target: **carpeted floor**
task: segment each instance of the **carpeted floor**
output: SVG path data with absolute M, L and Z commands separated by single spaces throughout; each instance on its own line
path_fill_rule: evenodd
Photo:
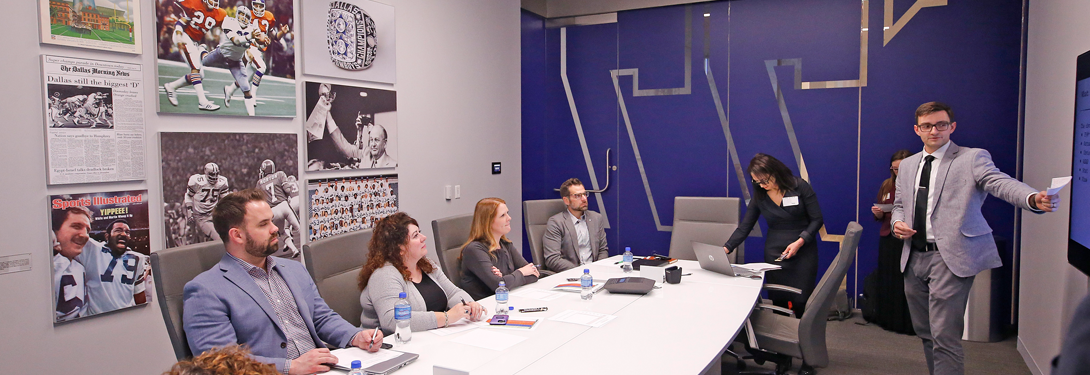
M 904 335 L 886 331 L 874 324 L 861 325 L 864 321 L 857 312 L 854 317 L 845 321 L 829 321 L 827 329 L 827 343 L 829 351 L 830 363 L 828 367 L 816 369 L 819 374 L 854 375 L 858 374 L 907 375 L 928 374 L 920 340 L 915 336 Z M 966 358 L 966 374 L 1031 374 L 1016 348 L 1016 337 L 1012 336 L 1003 341 L 994 343 L 963 342 Z M 737 374 L 736 362 L 728 358 L 723 358 L 723 374 Z M 751 361 L 747 361 L 747 371 L 762 369 L 773 370 L 774 366 L 770 362 L 760 367 Z M 801 361 L 795 359 L 791 373 L 796 374 Z M 741 345 L 735 344 L 736 348 L 741 349 Z

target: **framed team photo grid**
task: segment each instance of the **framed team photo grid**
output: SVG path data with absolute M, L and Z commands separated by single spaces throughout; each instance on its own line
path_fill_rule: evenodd
M 258 188 L 266 192 L 268 202 L 274 213 L 273 221 L 280 231 L 278 251 L 271 255 L 301 261 L 300 247 L 304 229 L 299 220 L 300 200 L 299 196 L 297 134 L 237 133 L 181 133 L 161 132 L 160 136 L 162 164 L 164 215 L 167 248 L 221 240 L 212 223 L 212 211 L 222 196 L 247 188 Z
M 378 220 L 399 211 L 398 188 L 399 184 L 397 174 L 386 175 L 309 180 L 307 186 L 308 195 L 310 200 L 309 240 L 313 241 L 345 233 L 361 230 L 371 229 Z
M 38 0 L 40 7 L 40 29 L 41 43 L 135 54 L 140 54 L 141 48 L 140 21 L 141 17 L 139 0 Z
M 156 0 L 157 109 L 159 113 L 242 116 L 294 117 L 296 113 L 295 22 L 293 0 Z
M 50 196 L 51 227 L 49 248 L 51 258 L 54 324 L 58 324 L 149 303 L 154 293 L 150 266 L 148 190 L 111 192 L 58 195 Z

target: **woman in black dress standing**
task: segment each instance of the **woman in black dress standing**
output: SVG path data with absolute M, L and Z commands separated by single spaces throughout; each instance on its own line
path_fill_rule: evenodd
M 818 265 L 817 233 L 823 224 L 822 214 L 815 194 L 809 183 L 793 175 L 790 169 L 774 157 L 758 152 L 750 162 L 748 171 L 752 178 L 755 194 L 749 203 L 744 218 L 724 247 L 729 254 L 746 239 L 756 223 L 759 216 L 764 216 L 768 226 L 764 257 L 766 262 L 781 265 L 782 269 L 766 272 L 766 282 L 794 287 L 802 290 L 802 295 L 786 292 L 769 291 L 769 297 L 775 305 L 793 310 L 796 317 L 801 318 L 807 301 L 815 287 Z
M 890 222 L 891 214 L 873 205 L 872 212 L 876 220 L 881 221 L 880 238 L 876 275 L 875 316 L 877 324 L 887 330 L 907 334 L 914 334 L 904 290 L 904 281 L 900 266 L 903 240 L 897 238 L 892 235 Z M 892 204 L 895 197 L 896 181 L 901 161 L 913 154 L 907 150 L 899 150 L 891 158 L 890 165 L 891 177 L 885 180 L 881 186 L 877 198 L 877 204 Z

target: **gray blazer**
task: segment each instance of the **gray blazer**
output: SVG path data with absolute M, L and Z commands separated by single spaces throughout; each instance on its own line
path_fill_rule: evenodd
M 380 326 L 385 335 L 393 334 L 396 324 L 394 317 L 394 306 L 399 300 L 398 296 L 400 292 L 405 292 L 413 311 L 410 322 L 411 331 L 423 331 L 438 328 L 438 323 L 434 314 L 425 312 L 426 303 L 413 283 L 404 279 L 401 273 L 390 263 L 386 263 L 383 267 L 374 271 L 370 277 L 367 286 L 361 293 L 360 302 L 363 310 L 361 314 L 361 324 L 365 327 Z M 446 276 L 439 265 L 432 261 L 433 271 L 427 275 L 443 290 L 447 298 L 447 306 L 453 306 L 459 303 L 464 299 L 466 303 L 473 301 L 472 297 L 467 293 L 453 284 Z
M 544 262 L 547 269 L 558 272 L 573 268 L 580 264 L 580 259 L 578 253 L 578 239 L 575 227 L 566 209 L 550 218 L 547 223 L 547 228 L 542 240 Z M 597 261 L 609 257 L 607 240 L 604 231 L 603 222 L 599 213 L 587 210 L 585 214 L 590 239 L 589 239 L 593 260 Z
M 1027 198 L 1037 190 L 1013 178 L 996 168 L 987 150 L 958 146 L 951 141 L 950 146 L 939 163 L 936 178 L 930 185 L 937 190 L 932 209 L 932 225 L 940 255 L 950 270 L 959 277 L 973 276 L 986 269 L 1000 267 L 1002 263 L 992 236 L 992 231 L 981 212 L 981 206 L 989 194 L 1024 209 L 1039 213 L 1030 206 Z M 903 160 L 897 182 L 891 222 L 902 221 L 911 226 L 914 221 L 916 192 L 915 179 L 924 152 L 920 152 Z M 911 250 L 911 241 L 906 240 L 902 249 L 901 270 L 905 270 Z

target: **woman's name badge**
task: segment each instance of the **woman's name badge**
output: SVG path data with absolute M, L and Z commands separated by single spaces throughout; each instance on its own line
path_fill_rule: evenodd
M 799 200 L 798 196 L 792 196 L 790 197 L 783 197 L 783 198 L 782 202 L 784 207 L 796 206 L 799 204 Z

